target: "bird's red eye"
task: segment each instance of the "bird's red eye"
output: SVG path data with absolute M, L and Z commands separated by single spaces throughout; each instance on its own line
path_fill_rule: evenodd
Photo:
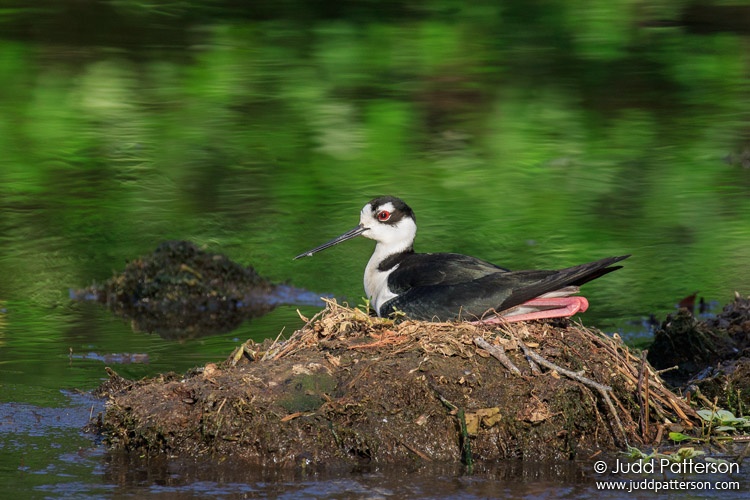
M 385 210 L 382 210 L 377 213 L 377 217 L 379 221 L 384 221 L 382 222 L 389 220 L 391 216 L 391 213 Z

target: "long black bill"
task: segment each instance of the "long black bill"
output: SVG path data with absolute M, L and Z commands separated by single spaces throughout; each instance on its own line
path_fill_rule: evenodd
M 294 260 L 304 257 L 313 255 L 313 254 L 360 235 L 368 229 L 361 224 L 356 227 L 337 237 L 313 249 L 296 256 Z

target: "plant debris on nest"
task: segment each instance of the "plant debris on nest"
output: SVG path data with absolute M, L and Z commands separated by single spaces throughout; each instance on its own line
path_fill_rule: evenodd
M 588 457 L 603 450 L 621 450 L 627 445 L 658 444 L 674 426 L 688 433 L 700 420 L 687 402 L 670 392 L 644 358 L 633 355 L 618 339 L 573 323 L 556 324 L 537 322 L 511 324 L 496 328 L 464 323 L 393 322 L 327 301 L 327 307 L 287 340 L 243 343 L 221 366 L 211 363 L 180 378 L 171 375 L 127 383 L 114 374 L 102 390 L 109 395 L 109 404 L 98 425 L 112 447 L 149 454 L 162 453 L 184 456 L 210 454 L 243 457 L 260 464 L 323 464 L 360 462 L 401 463 L 412 461 L 488 461 L 511 458 L 548 459 Z

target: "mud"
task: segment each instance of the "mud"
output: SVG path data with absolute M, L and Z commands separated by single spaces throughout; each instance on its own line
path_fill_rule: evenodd
M 692 407 L 669 391 L 646 361 L 634 355 L 618 340 L 573 323 L 525 323 L 490 329 L 465 323 L 392 322 L 329 302 L 326 309 L 285 341 L 247 342 L 220 364 L 210 364 L 182 375 L 168 374 L 147 380 L 127 381 L 110 371 L 110 379 L 99 391 L 110 399 L 97 427 L 112 448 L 150 455 L 236 457 L 262 465 L 311 466 L 325 464 L 437 462 L 471 463 L 516 458 L 533 460 L 586 458 L 606 450 L 621 450 L 627 445 L 657 445 L 671 431 L 670 422 L 686 433 L 701 425 Z

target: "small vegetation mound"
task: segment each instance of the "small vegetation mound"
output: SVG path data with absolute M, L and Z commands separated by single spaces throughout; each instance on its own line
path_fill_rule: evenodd
M 715 410 L 718 405 L 738 415 L 745 414 L 750 406 L 750 298 L 735 294 L 734 301 L 726 305 L 716 317 L 703 320 L 697 320 L 688 309 L 683 308 L 674 315 L 669 315 L 655 335 L 655 339 L 648 353 L 648 360 L 656 367 L 664 370 L 664 377 L 671 385 Z
M 116 315 L 129 320 L 135 330 L 157 333 L 166 338 L 183 339 L 229 331 L 238 327 L 243 321 L 266 314 L 281 304 L 320 303 L 317 295 L 288 285 L 273 284 L 258 274 L 253 267 L 240 265 L 222 254 L 209 252 L 188 241 L 170 241 L 160 244 L 153 253 L 130 261 L 122 272 L 116 273 L 107 281 L 71 293 L 73 298 L 81 300 L 94 300 L 103 303 Z

